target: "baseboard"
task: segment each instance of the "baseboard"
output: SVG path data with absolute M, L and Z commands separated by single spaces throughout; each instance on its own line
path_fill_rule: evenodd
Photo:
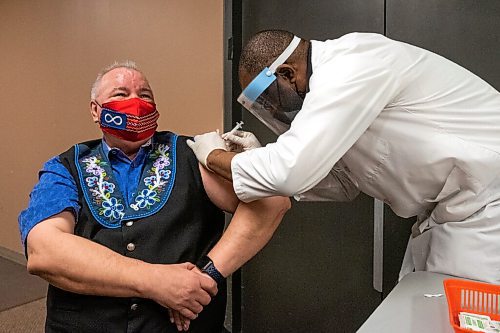
M 2 257 L 9 260 L 25 266 L 27 262 L 25 256 L 21 253 L 16 252 L 6 248 L 0 246 L 0 257 Z

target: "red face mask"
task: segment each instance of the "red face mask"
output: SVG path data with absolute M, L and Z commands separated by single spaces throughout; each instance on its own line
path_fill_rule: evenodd
M 157 121 L 159 114 L 154 103 L 147 102 L 139 98 L 131 98 L 131 99 L 107 102 L 102 104 L 102 108 L 99 123 L 102 131 L 124 140 L 135 142 L 150 138 L 154 134 L 157 127 Z

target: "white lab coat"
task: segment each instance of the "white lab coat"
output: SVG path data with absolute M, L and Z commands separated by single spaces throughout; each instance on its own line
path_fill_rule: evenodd
M 232 162 L 233 187 L 240 200 L 249 201 L 275 194 L 300 197 L 300 194 L 312 189 L 324 178 L 337 174 L 342 181 L 332 186 L 326 196 L 335 200 L 352 199 L 356 194 L 354 187 L 369 195 L 384 201 L 401 217 L 418 216 L 410 245 L 412 262 L 417 270 L 426 270 L 500 283 L 500 93 L 483 80 L 456 64 L 436 54 L 377 34 L 354 33 L 326 42 L 312 41 L 312 75 L 310 79 L 310 90 L 300 111 L 287 132 L 280 136 L 275 143 L 237 155 Z M 338 172 L 331 171 L 335 165 Z

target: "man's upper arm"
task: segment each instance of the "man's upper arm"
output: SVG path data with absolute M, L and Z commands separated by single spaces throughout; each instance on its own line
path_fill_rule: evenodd
M 64 211 L 68 210 L 73 213 L 73 222 L 78 214 L 80 207 L 78 200 L 78 192 L 75 181 L 67 169 L 63 166 L 58 157 L 54 157 L 45 164 L 39 175 L 39 181 L 35 186 L 30 195 L 30 201 L 28 207 L 20 213 L 18 220 L 22 241 L 25 244 L 29 232 L 38 224 Z
M 236 209 L 238 205 L 239 201 L 234 192 L 232 185 L 232 183 L 228 181 L 214 173 L 209 171 L 200 164 L 199 163 L 199 167 L 204 187 L 207 194 L 211 201 L 219 208 L 227 212 L 233 213 Z
M 64 211 L 38 223 L 32 228 L 27 236 L 26 241 L 26 251 L 28 255 L 34 251 L 39 243 L 41 243 L 36 240 L 40 240 L 42 241 L 50 238 L 51 235 L 55 232 L 61 232 L 65 233 L 74 234 L 74 230 L 75 220 L 74 215 L 68 211 Z

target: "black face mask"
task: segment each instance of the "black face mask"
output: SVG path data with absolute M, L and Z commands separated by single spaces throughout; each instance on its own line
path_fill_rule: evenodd
M 303 91 L 299 91 L 297 85 L 295 81 L 294 83 L 295 87 L 295 91 L 296 91 L 298 96 L 303 100 L 304 100 L 307 93 L 308 92 Z
M 295 117 L 301 109 L 303 104 L 306 93 L 298 90 L 296 83 L 294 82 L 295 90 L 290 87 L 283 88 L 285 87 L 283 85 L 287 84 L 284 79 L 279 76 L 276 81 L 277 85 L 278 107 L 279 111 L 273 114 L 273 117 L 288 125 L 293 121 Z

